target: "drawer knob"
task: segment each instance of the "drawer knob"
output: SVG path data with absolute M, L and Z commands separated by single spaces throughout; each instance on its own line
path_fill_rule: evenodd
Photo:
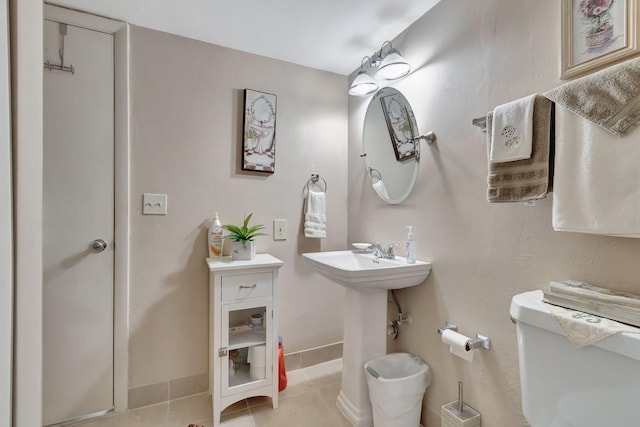
M 252 289 L 257 287 L 257 284 L 253 284 L 251 285 L 239 285 L 239 288 L 242 289 Z

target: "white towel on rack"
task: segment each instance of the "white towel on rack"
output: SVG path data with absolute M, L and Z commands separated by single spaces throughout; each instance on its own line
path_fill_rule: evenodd
M 388 201 L 389 197 L 389 196 L 383 181 L 380 179 L 371 185 L 373 186 L 373 187 L 379 196 Z
M 533 117 L 535 94 L 498 106 L 494 109 L 493 116 L 492 137 L 490 151 L 490 162 L 495 163 L 508 162 L 530 158 L 532 151 L 533 126 L 532 121 Z
M 305 214 L 304 229 L 305 237 L 310 238 L 326 238 L 326 201 L 324 192 L 317 192 L 309 190 L 308 193 L 305 206 Z
M 640 238 L 640 145 L 640 128 L 635 129 L 623 137 L 617 137 L 595 124 L 556 104 L 556 149 L 553 206 L 553 226 L 556 231 L 564 231 Z

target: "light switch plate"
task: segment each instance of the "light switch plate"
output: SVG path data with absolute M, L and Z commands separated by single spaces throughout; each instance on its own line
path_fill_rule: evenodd
M 286 240 L 287 236 L 287 220 L 285 219 L 274 219 L 273 224 L 273 239 L 276 240 Z
M 167 194 L 155 194 L 145 193 L 143 196 L 143 215 L 167 215 Z

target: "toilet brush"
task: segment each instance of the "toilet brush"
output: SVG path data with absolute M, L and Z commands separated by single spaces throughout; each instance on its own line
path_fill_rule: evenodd
M 463 402 L 463 384 L 460 380 L 458 383 L 458 400 L 442 406 L 441 409 L 441 427 L 481 427 L 480 415 L 478 412 Z

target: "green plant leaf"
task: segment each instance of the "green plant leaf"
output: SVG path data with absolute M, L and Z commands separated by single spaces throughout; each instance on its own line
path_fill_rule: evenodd
M 245 216 L 244 223 L 244 228 L 246 229 L 248 226 L 248 224 L 253 214 L 254 213 L 250 213 L 246 218 Z
M 249 227 L 249 222 L 252 217 L 253 213 L 251 213 L 244 218 L 243 225 L 241 226 L 230 224 L 223 225 L 223 229 L 227 230 L 229 233 L 224 238 L 235 241 L 243 241 L 241 242 L 252 241 L 256 237 L 261 236 L 265 236 L 268 234 L 257 232 L 266 227 L 263 225 L 256 225 Z

